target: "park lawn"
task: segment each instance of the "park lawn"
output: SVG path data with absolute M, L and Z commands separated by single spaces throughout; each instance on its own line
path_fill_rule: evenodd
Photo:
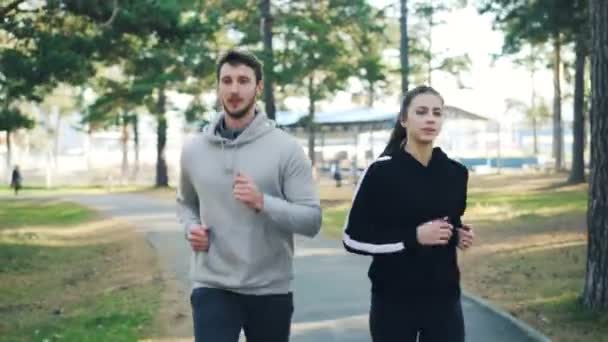
M 39 185 L 35 185 L 31 186 L 26 184 L 19 192 L 19 196 L 25 197 L 26 196 L 40 196 L 49 195 L 53 196 L 75 194 L 98 194 L 122 192 L 126 192 L 139 191 L 148 187 L 146 187 L 135 185 L 128 185 L 120 186 L 122 185 L 110 186 L 101 185 L 81 186 L 58 186 L 49 188 Z M 5 185 L 0 186 L 0 196 L 13 196 L 14 194 L 13 189 Z
M 608 313 L 595 313 L 585 310 L 580 303 L 579 297 L 582 291 L 585 273 L 586 251 L 586 228 L 587 186 L 565 186 L 557 182 L 554 176 L 537 176 L 526 176 L 521 180 L 513 176 L 472 177 L 465 221 L 474 224 L 477 238 L 475 248 L 460 254 L 462 281 L 465 290 L 485 299 L 500 307 L 544 333 L 554 341 L 608 341 Z M 324 207 L 324 234 L 339 239 L 350 202 L 346 197 L 340 202 L 335 202 L 335 194 Z
M 47 199 L 13 200 L 0 200 L 0 314 L 4 317 L 0 321 L 0 335 L 3 341 L 132 341 L 157 333 L 154 320 L 159 307 L 163 283 L 159 278 L 159 269 L 154 254 L 142 238 L 123 222 L 101 218 L 95 213 L 76 204 Z

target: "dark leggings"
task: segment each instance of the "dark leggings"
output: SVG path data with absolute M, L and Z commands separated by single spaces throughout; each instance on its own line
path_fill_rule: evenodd
M 425 300 L 419 299 L 415 300 L 380 294 L 372 294 L 370 317 L 370 329 L 373 342 L 464 342 L 464 323 L 460 298 L 448 299 L 439 299 L 429 298 Z

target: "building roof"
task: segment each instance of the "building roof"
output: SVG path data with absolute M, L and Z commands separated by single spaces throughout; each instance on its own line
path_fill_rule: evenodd
M 363 107 L 343 111 L 325 112 L 320 112 L 315 114 L 315 123 L 322 126 L 337 126 L 369 124 L 393 124 L 397 117 L 397 110 L 392 110 L 377 108 Z M 276 116 L 277 124 L 282 127 L 293 128 L 301 126 L 305 126 L 307 113 L 299 112 L 295 112 L 277 111 Z M 444 108 L 448 118 L 455 118 L 485 121 L 491 120 L 484 117 L 454 106 L 446 106 Z

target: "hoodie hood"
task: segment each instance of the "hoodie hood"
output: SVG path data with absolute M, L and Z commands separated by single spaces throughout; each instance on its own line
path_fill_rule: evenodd
M 217 133 L 218 127 L 222 122 L 226 114 L 223 112 L 215 118 L 210 124 L 206 126 L 202 133 L 204 137 L 212 143 L 221 144 L 228 146 L 241 146 L 249 143 L 271 132 L 276 126 L 275 122 L 269 119 L 264 112 L 259 112 L 258 111 L 253 121 L 245 128 L 243 132 L 239 134 L 237 138 L 233 140 L 227 139 Z
M 205 128 L 202 133 L 203 137 L 213 145 L 219 145 L 221 148 L 221 161 L 225 173 L 234 174 L 238 172 L 239 166 L 239 149 L 248 144 L 272 132 L 276 125 L 274 121 L 270 120 L 264 112 L 257 112 L 253 121 L 233 140 L 222 137 L 218 132 L 218 126 L 221 125 L 226 114 L 222 113 L 209 124 Z
M 425 166 L 412 155 L 403 148 L 399 149 L 396 153 L 398 158 L 408 163 L 414 164 L 419 167 L 425 170 L 433 170 L 449 161 L 447 154 L 438 147 L 434 147 L 432 153 L 431 158 L 427 166 Z

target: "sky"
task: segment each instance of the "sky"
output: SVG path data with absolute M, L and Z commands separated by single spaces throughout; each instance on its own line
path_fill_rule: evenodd
M 510 98 L 530 103 L 531 85 L 530 75 L 525 69 L 515 66 L 509 58 L 501 58 L 492 64 L 492 54 L 500 53 L 503 42 L 503 33 L 492 29 L 492 17 L 488 15 L 481 16 L 473 6 L 447 13 L 443 18 L 446 23 L 437 27 L 433 31 L 433 39 L 434 51 L 442 51 L 449 49 L 451 55 L 458 55 L 468 53 L 472 62 L 471 71 L 464 76 L 465 84 L 472 89 L 459 89 L 451 76 L 446 76 L 439 72 L 433 73 L 433 85 L 443 96 L 447 104 L 453 105 L 483 116 L 494 118 L 499 118 L 505 116 L 505 100 Z M 542 96 L 551 104 L 553 91 L 552 78 L 550 70 L 544 70 L 536 74 L 535 81 L 535 87 L 538 95 Z M 337 95 L 333 103 L 328 104 L 326 110 L 336 109 L 348 99 L 350 95 L 343 93 Z M 382 7 L 396 0 L 370 0 L 371 4 L 377 7 Z M 385 103 L 378 106 L 390 106 L 399 102 L 395 99 L 385 99 Z M 564 119 L 571 117 L 569 108 L 564 104 Z M 517 117 L 517 113 L 508 113 L 512 117 Z
M 437 28 L 433 35 L 437 48 L 448 48 L 455 54 L 469 53 L 472 61 L 472 68 L 469 76 L 465 78 L 467 86 L 473 88 L 462 90 L 457 88 L 449 78 L 440 78 L 439 72 L 434 83 L 444 95 L 446 102 L 482 115 L 493 117 L 504 114 L 505 108 L 505 100 L 509 98 L 517 99 L 529 104 L 532 90 L 530 75 L 524 68 L 514 65 L 509 57 L 501 58 L 493 62 L 492 55 L 501 52 L 503 41 L 503 32 L 492 30 L 492 17 L 479 15 L 476 9 L 472 7 L 468 7 L 449 14 L 446 18 L 446 24 Z M 553 89 L 551 71 L 544 70 L 535 76 L 535 87 L 537 94 L 550 101 L 552 97 Z

